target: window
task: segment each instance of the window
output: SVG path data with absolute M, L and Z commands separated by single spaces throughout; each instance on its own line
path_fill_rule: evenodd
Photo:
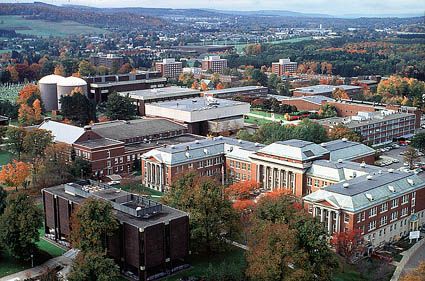
M 368 227 L 368 231 L 371 231 L 375 229 L 376 227 L 376 221 L 374 220 L 372 221 L 370 221 Z
M 349 214 L 344 214 L 344 223 L 349 223 L 350 218 Z
M 118 158 L 115 158 L 114 161 L 115 164 L 118 164 Z
M 361 214 L 362 220 L 363 222 L 365 219 L 365 212 L 364 210 Z
M 409 208 L 407 207 L 406 207 L 402 209 L 401 212 L 401 217 L 403 217 L 409 214 L 408 213 Z
M 382 216 L 384 217 L 381 217 L 380 221 L 380 225 L 382 226 L 387 224 L 387 216 Z
M 398 214 L 398 212 L 396 211 L 392 213 L 391 214 L 391 222 L 395 220 L 397 220 Z
M 370 209 L 369 212 L 369 217 L 373 217 L 376 216 L 377 212 L 377 207 L 374 207 Z
M 315 179 L 314 182 L 314 187 L 319 187 L 319 180 Z
M 402 202 L 401 203 L 402 205 L 407 204 L 409 199 L 409 195 L 407 194 L 408 195 L 403 195 L 402 198 Z
M 398 207 L 398 200 L 399 202 L 398 197 L 397 199 L 393 199 L 392 202 L 391 207 L 392 209 Z
M 204 164 L 203 166 L 203 161 L 199 161 L 201 162 L 198 162 L 198 169 L 201 168 L 203 168 Z
M 307 177 L 307 186 L 311 186 L 312 184 L 312 178 L 311 177 Z
M 246 170 L 246 163 L 242 163 L 242 169 L 245 170 Z
M 386 202 L 382 204 L 380 210 L 381 213 L 383 213 L 387 211 L 388 209 L 388 202 Z
M 232 160 L 230 160 L 230 167 L 234 167 L 234 161 Z
M 127 157 L 127 162 L 130 162 L 131 160 L 131 156 L 129 154 Z
M 309 214 L 313 213 L 313 206 L 314 205 L 310 204 L 308 206 L 308 213 L 311 213 Z
M 416 196 L 416 192 L 413 192 L 411 198 L 411 206 L 414 207 L 415 205 Z
M 357 223 L 360 223 L 361 221 L 361 213 L 357 214 Z

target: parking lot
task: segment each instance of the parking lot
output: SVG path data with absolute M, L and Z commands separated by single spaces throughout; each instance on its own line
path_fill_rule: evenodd
M 397 148 L 393 148 L 387 151 L 383 152 L 381 152 L 381 158 L 375 163 L 379 166 L 381 166 L 381 163 L 389 163 L 390 161 L 393 162 L 389 165 L 382 166 L 382 167 L 394 169 L 398 169 L 402 167 L 406 167 L 404 164 L 404 156 L 400 153 L 403 153 L 407 148 L 407 146 L 401 146 Z M 421 156 L 417 162 L 425 162 L 425 157 Z

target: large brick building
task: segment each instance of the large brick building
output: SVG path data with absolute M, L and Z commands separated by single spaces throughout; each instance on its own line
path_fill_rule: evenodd
M 141 280 L 151 280 L 159 278 L 187 267 L 187 258 L 189 254 L 189 218 L 188 214 L 178 210 L 150 200 L 144 197 L 92 181 L 79 181 L 49 188 L 42 190 L 45 219 L 45 232 L 47 236 L 57 241 L 69 241 L 70 229 L 70 218 L 75 209 L 89 197 L 110 202 L 114 210 L 114 214 L 119 223 L 119 228 L 111 236 L 107 236 L 107 253 L 109 257 L 113 258 L 120 267 L 123 274 Z
M 54 141 L 58 143 L 65 143 L 75 150 L 76 155 L 90 162 L 92 169 L 93 175 L 100 178 L 115 174 L 126 174 L 130 173 L 136 160 L 140 159 L 142 154 L 156 147 L 201 139 L 201 137 L 193 135 L 187 134 L 187 127 L 165 119 L 138 119 L 129 121 L 115 121 L 98 123 L 83 128 L 58 122 L 47 120 L 38 127 L 50 131 L 54 137 Z
M 287 74 L 291 74 L 296 73 L 298 65 L 297 62 L 291 62 L 289 58 L 287 59 L 279 59 L 279 62 L 276 62 L 272 63 L 272 73 L 277 74 L 275 75 L 281 76 Z
M 222 73 L 225 68 L 227 68 L 227 59 L 223 59 L 219 57 L 221 56 L 207 56 L 209 57 L 205 57 L 202 61 L 202 70 L 206 71 L 209 70 L 210 70 L 215 73 Z
M 355 98 L 361 95 L 363 91 L 363 88 L 359 86 L 347 85 L 336 85 L 338 86 L 330 85 L 316 85 L 312 86 L 297 88 L 293 91 L 293 97 L 309 96 L 322 95 L 320 96 L 332 97 L 333 92 L 338 89 L 344 90 L 349 96 L 351 98 Z
M 89 59 L 90 64 L 97 67 L 100 66 L 104 66 L 111 69 L 114 68 L 117 70 L 124 64 L 124 60 L 122 56 L 117 55 L 113 54 L 102 54 L 95 56 L 91 56 Z
M 355 176 L 342 182 L 323 187 L 303 198 L 305 206 L 312 215 L 320 218 L 330 233 L 352 231 L 357 229 L 372 248 L 380 246 L 385 243 L 394 241 L 406 235 L 413 230 L 417 230 L 425 221 L 425 182 L 424 178 L 414 174 L 390 170 L 369 171 L 365 174 Z
M 155 69 L 161 73 L 162 77 L 177 79 L 182 72 L 182 62 L 175 61 L 175 59 L 171 58 L 167 58 L 169 59 L 163 59 L 162 61 L 158 62 L 155 63 Z

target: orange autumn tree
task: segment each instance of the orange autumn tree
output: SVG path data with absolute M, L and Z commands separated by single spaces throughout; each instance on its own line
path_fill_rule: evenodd
M 20 185 L 21 187 L 25 181 L 30 174 L 31 166 L 31 165 L 25 162 L 14 160 L 13 162 L 3 166 L 1 171 L 0 172 L 0 183 L 4 184 L 10 187 L 15 187 L 16 191 Z
M 41 121 L 42 117 L 42 112 L 41 103 L 39 99 L 36 99 L 33 103 L 34 118 L 36 122 L 37 122 Z
M 350 99 L 349 94 L 348 96 L 347 92 L 340 88 L 338 88 L 333 91 L 332 96 L 335 99 Z
M 226 194 L 232 198 L 239 200 L 248 199 L 251 193 L 254 191 L 259 188 L 259 184 L 255 181 L 250 180 L 252 181 L 243 181 L 234 183 L 227 188 L 226 190 Z
M 197 81 L 195 80 L 192 84 L 191 88 L 194 89 L 199 89 L 199 85 Z
M 203 91 L 207 91 L 208 89 L 208 87 L 206 83 L 205 82 L 201 82 L 201 90 Z
M 216 89 L 217 90 L 225 89 L 224 88 L 224 87 L 222 83 L 221 82 L 217 84 Z
M 20 124 L 25 126 L 28 125 L 32 125 L 38 123 L 42 120 L 42 113 L 41 96 L 39 90 L 37 86 L 33 84 L 28 84 L 20 91 L 17 99 L 17 103 L 19 104 L 18 116 L 18 120 Z
M 350 231 L 335 233 L 332 237 L 331 242 L 335 249 L 341 256 L 345 258 L 347 262 L 352 262 L 354 257 L 356 253 L 360 253 L 362 249 L 362 243 L 361 245 L 362 240 L 361 233 L 360 229 L 355 229 Z

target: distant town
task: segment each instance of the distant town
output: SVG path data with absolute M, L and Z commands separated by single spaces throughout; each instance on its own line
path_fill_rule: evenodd
M 200 9 L 101 8 L 69 5 L 60 6 L 36 3 L 0 3 L 0 281 L 25 280 L 116 281 L 120 280 L 213 281 L 299 280 L 348 281 L 421 281 L 425 275 L 425 63 L 425 17 L 342 18 L 284 11 L 241 12 Z

